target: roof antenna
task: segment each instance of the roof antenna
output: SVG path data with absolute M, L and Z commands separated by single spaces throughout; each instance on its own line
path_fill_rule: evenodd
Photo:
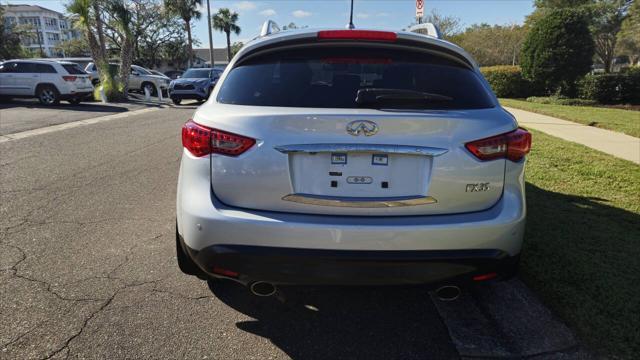
M 347 29 L 351 29 L 350 30 L 355 28 L 355 25 L 353 23 L 353 10 L 354 0 L 351 0 L 351 5 L 350 18 L 348 26 L 347 24 Z

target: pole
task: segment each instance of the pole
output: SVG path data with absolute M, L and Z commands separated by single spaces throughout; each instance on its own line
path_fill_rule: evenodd
M 349 19 L 348 29 L 354 29 L 355 27 L 355 25 L 353 23 L 353 12 L 354 0 L 351 0 L 350 21 Z
M 210 10 L 210 0 L 207 0 L 207 11 L 208 25 L 209 45 L 210 59 L 211 67 L 215 66 L 214 65 L 214 53 L 212 35 L 211 15 Z

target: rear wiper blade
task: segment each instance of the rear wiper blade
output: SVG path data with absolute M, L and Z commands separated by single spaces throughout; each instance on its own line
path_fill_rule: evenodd
M 357 91 L 356 101 L 357 104 L 365 104 L 385 102 L 409 102 L 413 103 L 426 101 L 427 102 L 451 101 L 454 99 L 448 96 L 437 94 L 412 90 L 400 89 L 374 88 L 364 88 Z

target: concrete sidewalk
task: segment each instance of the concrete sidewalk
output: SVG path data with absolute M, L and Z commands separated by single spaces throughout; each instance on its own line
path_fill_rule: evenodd
M 508 107 L 503 107 L 515 116 L 521 126 L 541 131 L 550 135 L 581 144 L 614 156 L 640 164 L 640 138 L 638 138 L 621 133 L 580 124 L 544 115 Z

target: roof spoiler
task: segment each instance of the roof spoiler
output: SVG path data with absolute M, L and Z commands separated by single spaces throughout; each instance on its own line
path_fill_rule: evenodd
M 408 31 L 422 34 L 439 39 L 442 39 L 442 35 L 439 29 L 435 24 L 431 23 L 420 23 L 422 24 L 417 24 L 412 26 L 408 28 Z
M 272 20 L 268 20 L 263 23 L 261 31 L 259 36 L 262 37 L 270 35 L 278 32 L 281 30 L 277 23 Z

